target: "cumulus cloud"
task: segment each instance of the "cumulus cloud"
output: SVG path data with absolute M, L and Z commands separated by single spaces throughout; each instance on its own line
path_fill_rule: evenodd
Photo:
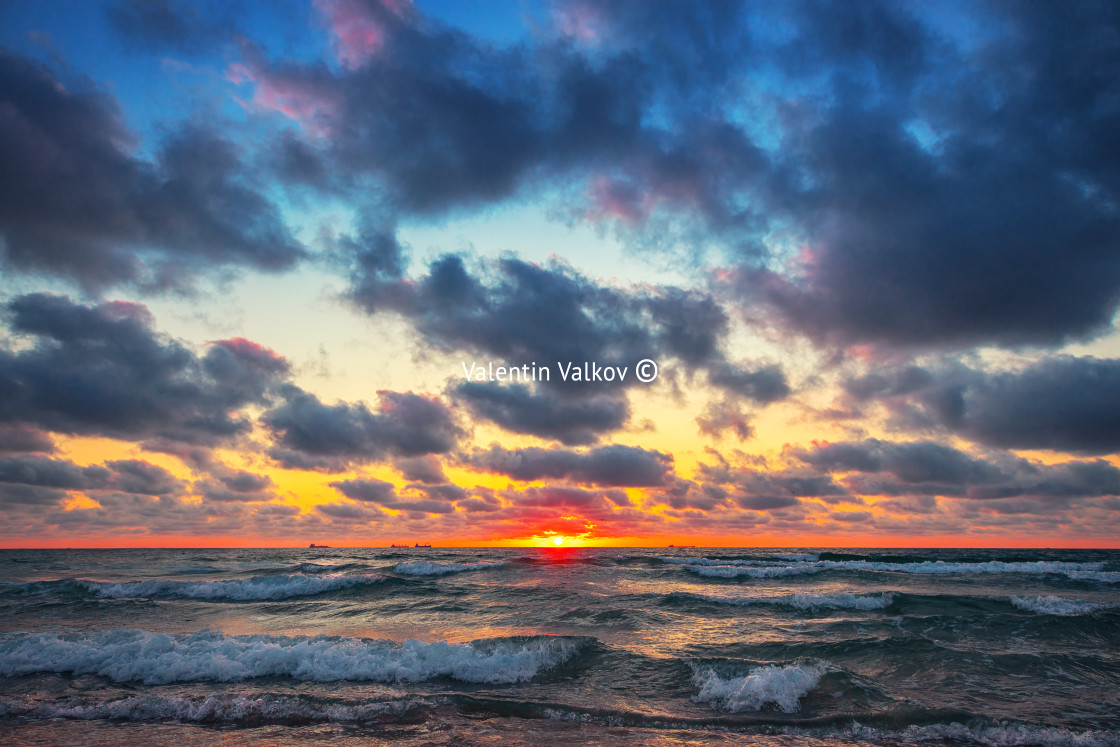
M 673 459 L 671 455 L 659 451 L 615 444 L 582 451 L 558 448 L 548 449 L 537 448 L 507 449 L 495 444 L 487 450 L 474 452 L 463 457 L 465 463 L 478 469 L 506 475 L 518 481 L 560 480 L 611 487 L 645 487 L 663 485 L 673 475 Z
M 68 88 L 49 69 L 3 51 L 0 55 L 0 104 L 6 113 L 0 120 L 0 254 L 7 269 L 62 276 L 92 290 L 126 282 L 151 287 L 183 287 L 191 276 L 221 266 L 276 271 L 292 268 L 305 252 L 244 165 L 240 148 L 214 131 L 192 123 L 172 131 L 151 162 L 134 156 L 135 142 L 114 99 L 84 83 Z
M 905 429 L 943 429 L 987 445 L 1006 448 L 1041 449 L 1090 454 L 1108 454 L 1120 450 L 1120 360 L 1055 355 L 1014 370 L 988 372 L 954 364 L 928 368 L 909 366 L 887 369 L 846 381 L 843 388 L 856 403 L 879 401 L 888 406 L 894 426 Z
M 0 350 L 0 421 L 28 425 L 54 432 L 104 436 L 139 441 L 154 440 L 203 445 L 225 443 L 250 431 L 251 423 L 241 410 L 245 405 L 268 403 L 271 389 L 287 376 L 289 364 L 275 353 L 242 339 L 217 341 L 201 356 L 153 328 L 153 319 L 144 305 L 116 301 L 92 305 L 79 304 L 64 296 L 33 294 L 15 298 L 7 307 L 11 329 L 31 341 L 30 347 L 14 350 Z
M 379 391 L 379 406 L 373 411 L 364 403 L 323 404 L 317 397 L 293 386 L 283 389 L 283 402 L 262 415 L 262 421 L 273 433 L 275 445 L 270 452 L 273 457 L 289 468 L 338 470 L 349 464 L 387 459 L 392 456 L 411 457 L 450 452 L 456 445 L 463 432 L 449 408 L 438 399 L 411 393 Z

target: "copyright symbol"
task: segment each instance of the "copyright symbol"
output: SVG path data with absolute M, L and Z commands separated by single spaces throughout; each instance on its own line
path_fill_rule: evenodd
M 635 373 L 638 380 L 644 383 L 648 383 L 653 381 L 657 378 L 659 371 L 656 362 L 650 359 L 643 359 L 637 365 L 635 369 Z

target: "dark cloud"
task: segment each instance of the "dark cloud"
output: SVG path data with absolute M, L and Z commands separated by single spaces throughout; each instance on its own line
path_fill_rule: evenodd
M 1000 452 L 981 459 L 940 443 L 926 441 L 899 443 L 868 439 L 863 441 L 817 444 L 810 448 L 793 448 L 788 454 L 826 473 L 855 473 L 842 481 L 851 494 L 897 496 L 938 496 L 987 500 L 1027 497 L 1057 501 L 1120 495 L 1120 469 L 1105 460 L 1075 461 L 1053 464 L 1043 464 Z
M 396 487 L 391 483 L 384 481 L 369 479 L 356 479 L 330 483 L 337 489 L 349 498 L 359 501 L 377 503 L 392 502 L 396 500 Z
M 1120 37 L 1115 6 L 1102 2 L 1066 7 L 1006 4 L 974 11 L 1005 31 L 984 39 L 948 39 L 907 17 L 908 9 L 896 4 L 868 5 L 856 12 L 846 8 L 798 17 L 798 40 L 776 64 L 792 85 L 814 71 L 829 70 L 825 84 L 801 104 L 802 116 L 785 119 L 782 157 L 804 174 L 801 184 L 770 192 L 799 228 L 804 247 L 797 266 L 744 269 L 738 290 L 776 310 L 783 321 L 822 342 L 898 345 L 1053 344 L 1106 331 L 1120 298 L 1120 217 L 1115 209 L 1120 183 L 1120 152 L 1104 133 L 1120 124 Z M 957 44 L 980 44 L 963 54 Z
M 48 435 L 40 430 L 24 424 L 0 424 L 0 453 L 37 452 L 48 453 L 54 451 L 54 443 Z
M 373 504 L 387 509 L 419 514 L 444 514 L 453 512 L 455 508 L 454 501 L 468 496 L 467 492 L 455 485 L 421 486 L 419 491 L 424 497 L 417 497 L 399 494 L 393 484 L 384 481 L 368 479 L 355 479 L 330 483 L 330 484 L 352 500 Z
M 115 495 L 170 497 L 182 492 L 182 483 L 163 468 L 140 460 L 118 460 L 99 465 L 81 466 L 67 460 L 50 458 L 38 455 L 23 455 L 15 457 L 0 457 L 0 504 L 7 508 L 13 505 L 59 506 L 74 491 L 96 497 L 99 501 L 112 502 Z
M 483 382 L 464 382 L 453 389 L 453 396 L 475 416 L 492 422 L 511 432 L 527 434 L 558 441 L 568 446 L 594 444 L 603 435 L 622 428 L 629 419 L 630 412 L 627 400 L 607 392 L 585 399 L 564 398 L 543 387 L 532 388 L 526 385 Z
M 701 414 L 696 419 L 700 433 L 719 439 L 726 432 L 731 430 L 740 441 L 748 440 L 754 436 L 755 431 L 748 416 L 734 403 L 724 401 L 709 403 Z
M 261 99 L 296 102 L 324 141 L 318 156 L 359 183 L 373 179 L 394 214 L 445 215 L 552 184 L 581 185 L 587 196 L 573 214 L 612 222 L 639 245 L 714 244 L 740 269 L 728 277 L 739 303 L 824 343 L 897 345 L 1052 344 L 1106 330 L 1120 298 L 1119 218 L 1120 156 L 1110 136 L 1119 122 L 1120 39 L 1115 12 L 1106 2 L 1080 4 L 1074 9 L 1006 4 L 967 11 L 1006 32 L 985 37 L 948 34 L 927 9 L 876 2 L 853 8 L 817 1 L 753 7 L 749 15 L 731 7 L 658 4 L 657 8 L 571 2 L 554 7 L 552 32 L 523 45 L 496 47 L 379 3 L 346 3 L 347 13 L 327 13 L 340 47 L 342 68 L 248 60 Z M 377 42 L 355 48 L 339 25 L 344 18 L 376 30 Z M 470 294 L 452 260 L 432 274 Z M 765 245 L 776 234 L 801 248 L 798 255 Z M 375 303 L 361 284 L 358 297 Z
M 503 474 L 520 481 L 561 480 L 610 487 L 643 487 L 664 485 L 673 474 L 673 457 L 658 451 L 622 445 L 604 446 L 581 452 L 567 449 L 552 449 L 530 448 L 508 450 L 494 444 L 490 449 L 465 456 L 464 462 L 478 469 Z
M 448 482 L 441 463 L 439 459 L 431 455 L 400 458 L 394 459 L 394 466 L 399 470 L 406 480 L 425 484 L 434 485 Z
M 427 275 L 414 280 L 400 277 L 404 265 L 400 245 L 386 234 L 364 234 L 351 265 L 351 300 L 368 312 L 395 311 L 408 317 L 428 342 L 443 350 L 485 354 L 510 365 L 537 365 L 551 368 L 548 381 L 538 380 L 534 394 L 524 386 L 503 388 L 488 382 L 466 382 L 455 391 L 473 411 L 513 431 L 557 439 L 567 444 L 592 443 L 601 434 L 622 426 L 630 413 L 621 389 L 639 384 L 634 372 L 637 362 L 652 357 L 668 370 L 676 360 L 686 372 L 707 369 L 710 383 L 728 392 L 764 404 L 785 398 L 791 391 L 780 365 L 738 365 L 726 360 L 721 348 L 729 326 L 728 316 L 710 294 L 670 287 L 625 290 L 597 283 L 558 261 L 541 266 L 507 256 L 472 273 L 461 255 L 446 255 L 431 263 Z M 558 364 L 587 362 L 628 367 L 627 379 L 611 384 L 563 381 Z M 335 239 L 335 248 L 357 241 L 347 236 Z
M 269 476 L 221 467 L 213 470 L 214 478 L 201 481 L 195 485 L 195 491 L 211 501 L 228 502 L 259 502 L 272 500 L 276 496 L 270 489 L 275 485 Z
M 269 453 L 288 468 L 337 470 L 350 463 L 381 460 L 391 456 L 410 457 L 449 452 L 455 447 L 462 432 L 446 405 L 437 399 L 414 394 L 380 391 L 377 411 L 371 411 L 364 403 L 325 405 L 317 397 L 290 385 L 283 390 L 283 403 L 265 413 L 261 420 L 273 433 L 276 445 Z
M 249 432 L 251 423 L 240 411 L 247 404 L 267 404 L 270 389 L 287 377 L 288 363 L 273 352 L 242 339 L 217 341 L 200 357 L 180 343 L 154 331 L 147 307 L 122 301 L 82 306 L 61 295 L 35 294 L 18 297 L 7 305 L 11 330 L 29 338 L 33 344 L 16 352 L 0 350 L 0 421 L 30 424 L 54 432 L 213 446 Z
M 126 43 L 140 50 L 159 51 L 172 50 L 181 54 L 194 54 L 204 51 L 229 38 L 232 31 L 226 5 L 204 7 L 198 4 L 190 5 L 172 0 L 119 0 L 106 8 L 106 15 L 111 25 Z M 216 21 L 216 16 L 227 16 L 222 22 Z
M 958 365 L 929 369 L 910 366 L 851 379 L 844 387 L 856 402 L 881 401 L 888 406 L 895 427 L 914 429 L 943 428 L 986 445 L 1008 448 L 1041 449 L 1103 455 L 1120 451 L 1120 361 L 1087 357 L 1058 356 L 1040 360 L 1017 371 L 985 372 Z
M 72 89 L 37 64 L 0 51 L 0 105 L 7 113 L 0 121 L 0 246 L 7 269 L 64 276 L 92 290 L 124 282 L 158 287 L 185 286 L 193 275 L 218 266 L 246 266 L 269 271 L 289 269 L 305 254 L 273 206 L 249 177 L 238 148 L 215 132 L 192 124 L 171 132 L 151 164 L 129 154 L 134 141 L 114 100 L 84 84 Z
M 714 385 L 727 391 L 750 399 L 761 404 L 766 404 L 786 398 L 791 392 L 781 367 L 776 364 L 765 365 L 753 370 L 740 368 L 728 363 L 724 362 L 709 369 L 709 381 Z

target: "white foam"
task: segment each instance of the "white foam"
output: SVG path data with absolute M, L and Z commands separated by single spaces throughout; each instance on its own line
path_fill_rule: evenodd
M 663 562 L 684 566 L 691 571 L 701 567 L 729 569 L 734 568 L 798 568 L 804 573 L 828 570 L 842 570 L 923 574 L 1008 573 L 1037 574 L 1063 574 L 1072 579 L 1101 581 L 1111 583 L 1120 582 L 1120 572 L 1102 571 L 1104 562 L 1081 563 L 1054 561 L 1001 561 L 967 562 L 929 561 L 909 563 L 857 560 L 820 560 L 815 556 L 807 554 L 798 558 L 792 555 L 776 556 L 776 560 L 660 557 Z M 719 571 L 708 575 L 729 577 L 753 574 Z M 773 575 L 793 575 L 788 572 Z
M 787 714 L 800 710 L 800 699 L 818 686 L 821 678 L 831 667 L 823 662 L 796 663 L 785 666 L 770 665 L 753 668 L 747 675 L 725 679 L 721 677 L 710 667 L 694 667 L 693 684 L 700 688 L 700 693 L 693 697 L 694 702 L 712 703 L 715 707 L 728 712 L 758 711 L 771 704 Z
M 915 563 L 896 563 L 872 561 L 826 561 L 812 563 L 816 567 L 852 570 L 880 571 L 913 574 L 1013 573 L 1036 574 L 1065 573 L 1092 570 L 1098 570 L 1103 567 L 1103 563 L 1079 563 L 1052 561 L 1035 561 L 1007 562 L 1003 561 L 967 562 L 927 561 Z
M 1086 614 L 1109 608 L 1113 606 L 1105 603 L 1082 600 L 1073 600 L 1051 595 L 1050 596 L 1028 597 L 1012 597 L 1010 601 L 1015 607 L 1038 614 L 1068 616 Z
M 442 575 L 491 569 L 510 565 L 506 561 L 492 562 L 450 563 L 442 563 L 426 561 L 410 561 L 396 564 L 393 569 L 395 572 L 406 575 L 421 576 Z
M 804 610 L 831 609 L 878 610 L 889 606 L 894 596 L 890 592 L 876 595 L 859 595 L 847 593 L 831 594 L 799 593 L 771 596 L 747 596 L 713 595 L 686 593 L 682 595 L 718 604 L 733 606 L 746 606 L 760 604 L 792 607 Z
M 0 698 L 0 717 L 18 717 L 36 719 L 51 719 L 58 718 L 84 720 L 110 719 L 145 722 L 171 720 L 186 722 L 235 723 L 268 721 L 329 722 L 367 722 L 401 715 L 413 708 L 427 704 L 423 701 L 414 699 L 361 703 L 318 703 L 294 697 L 273 695 L 248 696 L 214 694 L 203 697 L 188 697 L 169 695 L 139 695 L 110 700 L 84 700 L 77 698 L 46 700 L 27 698 Z
M 233 681 L 266 676 L 283 676 L 319 682 L 358 680 L 385 682 L 417 682 L 443 676 L 474 683 L 510 683 L 524 681 L 573 657 L 587 639 L 553 636 L 485 640 L 459 644 L 410 640 L 402 642 L 331 636 L 283 636 L 261 635 L 227 636 L 215 631 L 174 635 L 137 630 L 119 629 L 92 633 L 20 632 L 0 634 L 0 675 L 13 676 L 47 672 L 100 675 L 119 682 L 138 681 L 148 684 L 197 681 Z
M 77 580 L 79 584 L 103 597 L 116 598 L 171 596 L 204 599 L 225 599 L 245 601 L 262 600 L 275 600 L 316 594 L 360 585 L 375 584 L 383 581 L 385 577 L 367 574 L 361 575 L 322 574 L 307 575 L 295 574 L 291 575 L 260 576 L 247 579 L 212 581 L 184 581 L 161 579 L 115 583 L 84 580 Z
M 685 569 L 706 577 L 733 578 L 737 577 L 770 578 L 817 573 L 820 569 L 804 566 L 778 566 L 756 567 L 712 565 L 704 566 L 696 566 L 688 565 Z

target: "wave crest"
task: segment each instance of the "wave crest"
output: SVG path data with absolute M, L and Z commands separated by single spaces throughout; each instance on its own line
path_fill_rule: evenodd
M 120 598 L 170 596 L 203 599 L 223 599 L 243 601 L 277 600 L 317 594 L 355 586 L 374 584 L 384 581 L 384 577 L 370 574 L 348 575 L 317 573 L 313 575 L 296 574 L 292 575 L 260 576 L 247 579 L 212 581 L 179 581 L 163 579 L 123 582 L 106 582 L 78 580 L 78 584 L 90 591 L 106 598 Z
M 700 692 L 692 698 L 696 702 L 712 703 L 717 708 L 729 712 L 759 711 L 771 704 L 783 712 L 792 713 L 800 710 L 800 699 L 818 686 L 821 678 L 831 667 L 823 662 L 795 663 L 786 666 L 770 665 L 753 668 L 747 675 L 725 679 L 721 677 L 711 667 L 694 667 L 693 684 L 700 688 Z
M 0 634 L 0 675 L 9 676 L 43 673 L 97 674 L 118 682 L 138 681 L 147 684 L 200 681 L 235 681 L 267 676 L 283 676 L 318 682 L 345 681 L 417 682 L 442 676 L 473 683 L 505 684 L 521 682 L 571 659 L 589 639 L 557 636 L 541 636 L 488 639 L 460 644 L 411 640 L 402 642 L 331 636 L 284 636 L 262 635 L 228 636 L 212 631 L 174 635 L 138 630 L 119 629 L 86 634 L 34 633 L 21 632 Z

